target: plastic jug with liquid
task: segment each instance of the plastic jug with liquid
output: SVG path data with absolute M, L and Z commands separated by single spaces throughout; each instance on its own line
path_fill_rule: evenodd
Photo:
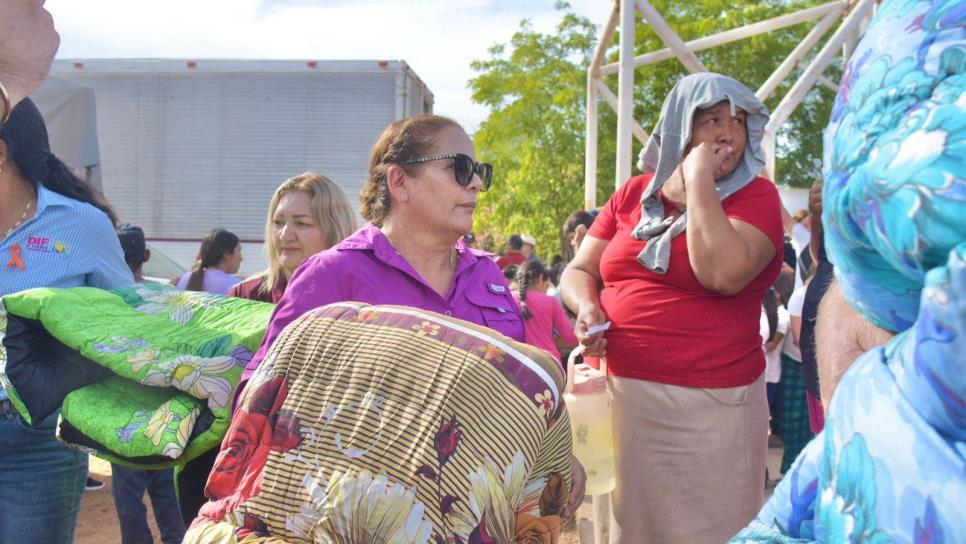
M 584 363 L 575 365 L 575 359 L 580 350 L 574 350 L 568 359 L 567 368 L 567 385 L 564 395 L 569 414 L 573 436 L 574 454 L 583 466 L 587 474 L 586 491 L 587 495 L 598 495 L 610 493 L 616 485 L 614 450 L 613 444 L 611 395 L 607 387 L 605 359 L 601 358 L 600 371 Z

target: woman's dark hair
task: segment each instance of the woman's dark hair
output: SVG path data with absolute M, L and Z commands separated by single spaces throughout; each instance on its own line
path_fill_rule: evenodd
M 203 291 L 205 270 L 220 263 L 227 253 L 232 253 L 239 244 L 239 237 L 227 230 L 219 228 L 211 231 L 202 241 L 201 248 L 199 254 L 200 258 L 193 268 L 185 289 L 193 291 Z
M 562 262 L 555 262 L 547 271 L 548 279 L 555 287 L 559 285 L 559 281 L 565 266 Z
M 518 270 L 518 266 L 510 264 L 503 268 L 502 272 L 504 276 L 508 283 L 514 281 L 515 281 Z
M 533 316 L 526 305 L 526 294 L 530 285 L 540 279 L 547 279 L 547 273 L 543 264 L 538 261 L 527 261 L 518 267 L 516 278 L 519 302 L 524 320 L 528 320 Z
M 563 224 L 563 231 L 565 235 L 569 235 L 575 232 L 578 226 L 582 225 L 589 229 L 592 225 L 594 221 L 594 217 L 588 212 L 581 209 L 570 214 Z
M 390 212 L 391 201 L 386 179 L 391 166 L 398 165 L 412 175 L 420 165 L 401 165 L 406 161 L 424 156 L 430 152 L 435 145 L 438 133 L 448 127 L 462 128 L 456 121 L 445 117 L 429 114 L 422 114 L 397 121 L 389 125 L 378 138 L 371 152 L 368 176 L 360 192 L 360 212 L 363 218 L 380 228 Z
M 41 185 L 50 190 L 67 197 L 81 202 L 90 204 L 107 214 L 116 229 L 119 221 L 111 208 L 100 194 L 88 184 L 71 173 L 66 165 L 51 152 L 47 130 L 41 113 L 30 99 L 23 99 L 13 111 L 9 119 L 0 129 L 0 139 L 6 144 L 9 156 L 22 176 L 35 187 Z
M 560 239 L 560 248 L 563 258 L 568 262 L 574 258 L 574 252 L 570 240 L 570 236 L 575 232 L 578 226 L 582 225 L 589 229 L 592 225 L 594 221 L 594 216 L 589 212 L 582 210 L 578 210 L 573 212 L 569 215 L 561 226 Z
M 770 288 L 763 298 L 763 306 L 769 326 L 769 335 L 766 341 L 771 341 L 776 333 L 778 324 L 778 306 L 779 302 L 777 293 L 774 288 Z
M 778 296 L 780 304 L 787 308 L 787 304 L 794 289 L 795 275 L 795 271 L 792 269 L 782 269 L 773 286 Z

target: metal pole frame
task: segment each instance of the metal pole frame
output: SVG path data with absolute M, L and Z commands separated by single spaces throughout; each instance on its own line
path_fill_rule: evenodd
M 620 50 L 619 57 L 620 69 L 618 75 L 618 124 L 615 178 L 615 186 L 619 187 L 624 181 L 630 177 L 632 158 L 632 144 L 631 125 L 630 121 L 633 117 L 633 99 L 634 73 L 633 58 L 635 42 L 635 19 L 634 0 L 620 0 Z

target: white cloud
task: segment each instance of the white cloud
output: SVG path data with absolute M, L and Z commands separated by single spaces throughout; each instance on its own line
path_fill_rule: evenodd
M 472 103 L 466 82 L 475 75 L 469 66 L 471 60 L 487 58 L 487 49 L 494 44 L 508 41 L 523 18 L 529 18 L 536 29 L 549 33 L 560 20 L 551 0 L 474 0 L 450 1 L 439 0 L 325 1 L 299 0 L 169 0 L 160 3 L 141 0 L 50 0 L 46 3 L 63 38 L 58 58 L 223 58 L 256 59 L 386 59 L 407 61 L 435 95 L 435 112 L 453 117 L 472 130 L 486 115 L 486 108 Z M 574 10 L 599 24 L 609 15 L 610 2 L 585 0 L 573 2 Z

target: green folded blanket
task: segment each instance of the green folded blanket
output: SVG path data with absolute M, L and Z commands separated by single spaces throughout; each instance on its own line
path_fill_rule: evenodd
M 4 333 L 0 358 L 0 384 L 28 424 L 60 411 L 58 436 L 62 441 L 113 462 L 144 468 L 161 468 L 183 463 L 218 445 L 227 430 L 233 395 L 244 368 L 260 344 L 274 306 L 270 304 L 198 292 L 182 292 L 163 285 L 144 284 L 108 291 L 91 288 L 57 289 L 33 289 L 3 297 L 0 303 L 0 334 Z

